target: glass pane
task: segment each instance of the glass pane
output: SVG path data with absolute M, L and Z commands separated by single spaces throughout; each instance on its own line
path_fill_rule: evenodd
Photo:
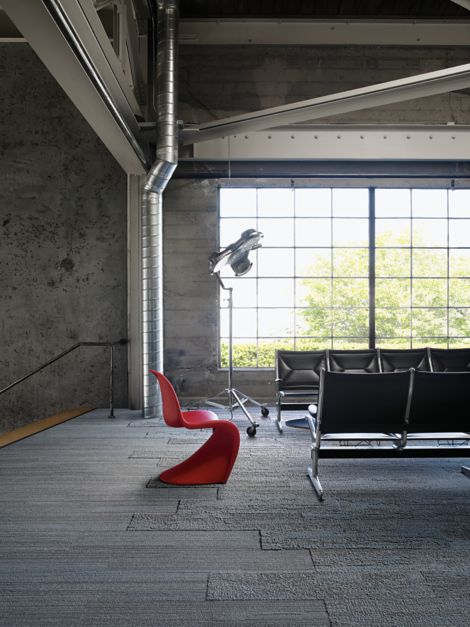
M 333 246 L 368 246 L 368 220 L 360 219 L 333 219 Z
M 256 217 L 256 188 L 220 188 L 220 216 L 223 217 L 229 216 L 240 217 Z
M 447 309 L 430 309 L 412 309 L 412 333 L 413 337 L 424 337 L 422 336 L 432 337 L 447 336 Z
M 351 309 L 345 308 L 343 309 L 337 309 L 333 310 L 333 335 L 336 337 L 340 336 L 347 337 L 368 337 L 369 331 L 369 309 Z
M 410 305 L 411 291 L 411 279 L 376 279 L 376 307 L 406 307 Z
M 235 242 L 239 239 L 242 232 L 251 228 L 256 229 L 256 220 L 252 220 L 231 218 L 225 218 L 220 220 L 220 246 L 225 247 Z
M 331 246 L 331 220 L 322 218 L 318 219 L 311 219 L 301 218 L 295 220 L 295 241 L 297 246 L 313 247 L 318 246 Z
M 450 279 L 449 282 L 449 306 L 456 307 L 462 306 L 466 307 L 470 306 L 470 280 L 462 279 Z
M 262 244 L 266 247 L 273 247 L 282 246 L 286 247 L 293 246 L 294 242 L 294 219 L 274 219 L 258 219 L 258 229 L 263 235 Z
M 269 216 L 294 216 L 294 191 L 290 188 L 264 188 L 262 189 L 258 189 L 258 214 L 260 217 Z
M 369 191 L 367 188 L 356 189 L 358 188 L 350 188 L 338 189 L 332 189 L 332 198 L 333 216 L 340 216 L 357 217 L 361 216 L 368 217 Z
M 411 221 L 402 219 L 376 219 L 376 247 L 401 246 L 410 246 L 411 242 Z
M 449 335 L 454 336 L 460 337 L 465 336 L 470 336 L 470 309 L 449 309 Z
M 305 336 L 326 337 L 331 334 L 331 324 L 332 312 L 330 308 L 326 307 L 314 307 L 307 309 L 296 309 L 296 336 Z
M 470 277 L 470 250 L 463 250 L 460 249 L 456 250 L 449 250 L 449 272 L 450 276 Z
M 324 337 L 314 338 L 300 338 L 296 340 L 296 350 L 301 350 L 305 351 L 314 350 L 323 350 L 327 348 L 331 348 L 331 338 L 328 336 Z
M 258 272 L 259 276 L 294 276 L 294 249 L 270 249 L 262 248 L 258 250 Z
M 413 306 L 426 307 L 432 307 L 447 306 L 447 281 L 442 279 L 413 279 L 412 286 L 412 302 Z
M 224 284 L 227 288 L 232 286 L 233 290 L 233 298 L 234 306 L 239 307 L 251 307 L 256 306 L 256 279 L 250 278 L 235 278 L 233 279 L 224 279 Z M 220 288 L 219 302 L 221 307 L 228 307 L 228 292 Z
M 349 307 L 359 307 L 368 306 L 369 294 L 368 279 L 333 279 L 333 302 L 334 306 Z
M 447 338 L 423 337 L 414 337 L 412 340 L 412 348 L 422 348 L 431 346 L 437 348 L 447 348 Z
M 257 342 L 247 338 L 241 338 L 233 341 L 233 365 L 240 368 L 247 367 L 257 367 Z M 228 339 L 224 338 L 221 343 L 221 367 L 228 367 Z
M 421 249 L 413 249 L 413 276 L 425 276 L 429 277 L 436 276 L 447 277 L 447 250 Z
M 449 247 L 470 247 L 470 220 L 464 219 L 458 220 L 449 220 Z
M 412 215 L 415 217 L 447 217 L 447 190 L 443 189 L 416 189 L 412 191 Z
M 273 368 L 275 364 L 275 353 L 276 349 L 289 350 L 294 350 L 294 340 L 287 338 L 275 338 L 277 339 L 260 340 L 258 344 L 258 366 L 265 368 Z
M 335 276 L 354 276 L 359 277 L 364 276 L 368 276 L 369 272 L 369 249 L 361 249 L 335 248 L 333 251 L 333 272 Z
M 331 216 L 331 189 L 327 188 L 322 189 L 296 188 L 295 191 L 295 215 L 298 217 L 310 217 Z
M 296 249 L 295 254 L 295 274 L 300 277 L 305 276 L 322 276 L 327 277 L 331 276 L 331 249 Z
M 287 307 L 293 307 L 294 303 L 294 279 L 280 279 L 260 278 L 258 281 L 258 306 L 269 307 L 276 307 L 280 306 Z
M 364 338 L 362 341 L 356 338 L 346 339 L 348 338 L 333 338 L 332 347 L 333 349 L 342 350 L 361 350 L 368 349 L 369 345 L 368 338 Z
M 451 190 L 449 193 L 449 217 L 465 217 L 470 218 L 470 190 Z
M 438 247 L 447 246 L 447 220 L 433 219 L 414 219 L 412 222 L 412 236 L 413 246 Z
M 382 347 L 383 343 L 381 339 L 379 343 L 379 338 L 389 338 L 398 337 L 405 338 L 410 336 L 411 328 L 411 318 L 410 309 L 404 309 L 392 308 L 390 309 L 376 309 L 376 329 L 377 341 Z
M 327 307 L 331 306 L 332 290 L 331 283 L 331 279 L 297 279 L 295 282 L 295 301 L 297 307 Z
M 411 214 L 411 195 L 409 189 L 377 189 L 375 193 L 375 211 L 376 217 L 409 217 Z
M 256 309 L 242 309 L 234 308 L 233 313 L 233 338 L 248 337 L 253 338 L 257 336 Z M 220 311 L 220 335 L 226 338 L 229 334 L 229 312 L 227 308 Z
M 376 277 L 409 277 L 411 272 L 410 257 L 410 251 L 405 249 L 376 249 Z
M 470 345 L 470 338 L 449 338 L 449 348 L 468 348 Z
M 281 308 L 277 309 L 266 309 L 260 308 L 258 311 L 258 333 L 260 337 L 294 336 L 294 310 Z
M 394 350 L 401 349 L 399 350 L 405 349 L 409 349 L 411 346 L 410 339 L 400 338 L 390 338 L 376 337 L 376 345 L 381 348 L 386 349 L 396 349 Z

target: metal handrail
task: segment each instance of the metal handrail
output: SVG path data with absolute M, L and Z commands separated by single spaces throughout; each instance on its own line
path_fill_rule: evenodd
M 59 354 L 49 360 L 31 372 L 13 382 L 4 388 L 0 390 L 0 395 L 6 392 L 44 369 L 82 346 L 87 346 L 98 347 L 102 346 L 110 348 L 110 363 L 109 386 L 109 397 L 110 411 L 109 418 L 114 418 L 114 377 L 113 373 L 114 367 L 114 347 L 119 345 L 124 346 L 126 345 L 128 340 L 124 338 L 117 341 L 111 342 L 78 342 Z

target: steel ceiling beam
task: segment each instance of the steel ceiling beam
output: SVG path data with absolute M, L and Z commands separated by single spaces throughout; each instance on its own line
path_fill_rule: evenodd
M 140 109 L 132 95 L 107 36 L 92 3 L 87 0 L 71 0 L 65 4 L 54 0 L 21 0 L 1 0 L 4 10 L 90 125 L 125 171 L 130 174 L 144 174 L 148 166 L 145 154 L 138 140 L 140 129 L 135 116 Z
M 470 0 L 452 0 L 450 1 L 470 11 Z
M 235 135 L 248 131 L 267 129 L 365 109 L 463 89 L 470 87 L 470 63 L 441 70 L 320 97 L 218 120 L 201 125 L 198 129 L 182 129 L 182 142 L 186 145 L 217 138 Z

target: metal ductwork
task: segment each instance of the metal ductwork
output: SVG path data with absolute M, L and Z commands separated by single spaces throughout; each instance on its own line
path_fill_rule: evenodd
M 156 118 L 157 126 L 156 159 L 145 180 L 142 191 L 141 203 L 142 213 L 142 268 L 143 284 L 142 288 L 143 348 L 143 395 L 144 417 L 149 418 L 161 415 L 160 399 L 155 384 L 149 377 L 149 369 L 163 371 L 163 292 L 162 277 L 163 273 L 162 200 L 163 193 L 177 165 L 178 151 L 177 120 L 177 83 L 176 70 L 177 48 L 177 0 L 158 0 L 155 7 L 155 2 L 148 2 L 154 18 L 156 14 L 156 56 L 154 89 L 156 94 Z

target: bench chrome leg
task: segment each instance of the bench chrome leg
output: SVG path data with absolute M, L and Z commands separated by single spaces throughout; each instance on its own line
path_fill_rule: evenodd
M 281 407 L 280 400 L 278 400 L 277 405 L 277 414 L 276 425 L 279 432 L 280 433 L 282 434 L 283 432 L 283 428 L 281 416 Z
M 308 474 L 308 476 L 319 499 L 321 502 L 323 499 L 323 491 L 318 475 L 314 473 L 311 466 L 309 466 L 307 470 Z

